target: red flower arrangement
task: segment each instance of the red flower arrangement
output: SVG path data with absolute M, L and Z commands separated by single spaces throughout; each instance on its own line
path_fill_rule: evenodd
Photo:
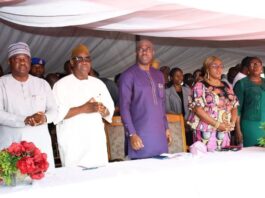
M 45 153 L 41 153 L 41 151 L 31 142 L 22 141 L 19 143 L 12 143 L 8 148 L 4 149 L 0 152 L 0 180 L 4 180 L 2 181 L 7 185 L 11 185 L 12 175 L 17 173 L 17 172 L 21 174 L 25 174 L 29 176 L 33 179 L 40 179 L 44 177 L 44 172 L 46 172 L 49 166 L 48 162 L 47 161 L 47 156 Z

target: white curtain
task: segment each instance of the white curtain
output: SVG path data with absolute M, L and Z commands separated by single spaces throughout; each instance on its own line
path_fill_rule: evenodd
M 173 37 L 203 40 L 234 40 L 265 39 L 265 13 L 263 7 L 263 1 L 258 0 L 246 1 L 240 1 L 236 0 L 232 1 L 224 0 L 220 1 L 202 0 L 136 0 L 132 1 L 116 0 L 108 1 L 110 0 L 27 0 L 20 3 L 9 6 L 4 6 L 0 8 L 0 17 L 10 22 L 27 26 L 40 27 L 52 27 L 79 26 L 85 28 L 98 30 L 127 32 L 132 34 L 163 37 Z
M 225 63 L 225 72 L 231 67 L 237 64 L 246 56 L 260 56 L 265 62 L 265 14 L 262 1 L 254 0 L 250 3 L 245 1 L 232 1 L 224 0 L 220 1 L 200 0 L 137 0 L 131 1 L 113 0 L 19 0 L 20 3 L 3 6 L 0 1 L 0 62 L 3 66 L 5 72 L 8 72 L 7 57 L 7 46 L 14 42 L 23 41 L 28 43 L 34 56 L 44 58 L 47 62 L 46 73 L 57 72 L 62 72 L 64 62 L 69 59 L 71 50 L 76 44 L 83 43 L 89 47 L 92 55 L 94 69 L 98 71 L 102 77 L 113 77 L 135 63 L 135 47 L 136 35 L 149 38 L 154 42 L 156 50 L 156 58 L 160 60 L 161 65 L 176 66 L 181 68 L 186 72 L 192 72 L 197 68 L 201 67 L 203 60 L 210 55 L 218 55 Z

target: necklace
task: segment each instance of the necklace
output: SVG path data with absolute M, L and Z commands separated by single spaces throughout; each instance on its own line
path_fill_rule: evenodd
M 255 79 L 251 78 L 250 77 L 250 81 L 256 84 L 261 84 L 262 80 L 261 78 L 253 78 Z
M 217 87 L 223 86 L 223 83 L 220 81 L 211 82 L 210 80 L 206 79 L 206 82 L 211 85 Z

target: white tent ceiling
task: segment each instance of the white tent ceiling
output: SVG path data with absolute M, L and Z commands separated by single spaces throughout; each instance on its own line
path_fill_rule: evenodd
M 6 0 L 0 1 L 0 16 L 2 24 L 0 24 L 0 61 L 7 71 L 6 58 L 6 50 L 9 44 L 19 41 L 27 42 L 31 47 L 32 55 L 44 58 L 47 62 L 47 72 L 53 72 L 62 71 L 62 65 L 69 57 L 70 52 L 75 44 L 84 43 L 90 47 L 93 60 L 93 66 L 102 76 L 111 77 L 120 72 L 135 62 L 135 35 L 148 36 L 155 43 L 156 51 L 156 57 L 160 60 L 162 65 L 179 66 L 186 72 L 190 72 L 201 66 L 203 59 L 209 55 L 216 55 L 221 57 L 226 65 L 226 69 L 240 62 L 242 58 L 248 55 L 258 55 L 265 61 L 265 14 L 262 1 L 254 0 L 249 3 L 245 1 L 231 1 L 225 0 L 221 1 L 199 0 L 136 0 L 132 1 L 116 0 Z

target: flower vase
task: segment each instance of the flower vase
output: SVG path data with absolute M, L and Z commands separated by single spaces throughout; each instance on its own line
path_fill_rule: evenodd
M 22 174 L 18 172 L 13 174 L 12 174 L 11 178 L 11 182 L 10 186 L 26 185 L 32 185 L 33 182 L 31 177 L 25 174 Z

